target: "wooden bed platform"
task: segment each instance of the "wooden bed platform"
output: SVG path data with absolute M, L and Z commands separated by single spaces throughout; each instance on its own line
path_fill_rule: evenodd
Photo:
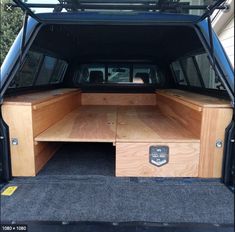
M 82 106 L 70 113 L 60 121 L 55 124 L 51 127 L 35 138 L 35 141 L 42 142 L 96 142 L 109 142 L 114 143 L 116 138 L 117 116 L 116 109 L 112 107 L 102 107 L 102 109 L 96 110 L 97 107 L 90 107 Z
M 125 107 L 99 106 L 82 106 L 69 114 L 60 121 L 52 126 L 35 138 L 36 141 L 41 142 L 110 142 L 114 143 L 119 142 L 131 142 L 135 143 L 148 142 L 199 142 L 199 138 L 198 138 L 180 124 L 168 117 L 164 116 L 156 106 L 149 106 L 143 107 L 139 106 Z
M 116 176 L 171 177 L 187 177 L 220 178 L 222 171 L 223 148 L 216 147 L 216 141 L 220 140 L 224 144 L 224 132 L 232 118 L 232 109 L 228 101 L 179 90 L 162 90 L 155 93 L 147 94 L 83 93 L 75 89 L 61 89 L 50 91 L 26 94 L 5 99 L 2 109 L 3 117 L 10 129 L 12 172 L 14 176 L 35 176 L 54 154 L 62 142 L 106 142 L 113 143 L 116 147 Z M 167 147 L 169 151 L 169 160 L 165 165 L 158 167 L 150 163 L 150 150 L 151 146 L 160 147 Z

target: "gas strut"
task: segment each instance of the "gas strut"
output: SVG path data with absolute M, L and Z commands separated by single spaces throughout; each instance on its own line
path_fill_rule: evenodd
M 26 10 L 25 13 L 23 22 L 23 26 L 22 39 L 21 43 L 20 58 L 20 67 L 22 66 L 23 62 L 23 56 L 25 47 L 25 43 L 27 30 L 28 14 L 28 13 Z
M 209 47 L 211 55 L 212 61 L 212 66 L 215 73 L 215 77 L 218 78 L 218 74 L 216 70 L 216 59 L 214 51 L 214 47 L 213 34 L 212 22 L 211 17 L 216 9 L 218 9 L 218 5 L 219 6 L 222 4 L 224 9 L 228 9 L 230 7 L 227 5 L 222 3 L 226 3 L 225 2 L 225 0 L 219 0 L 221 1 L 217 1 L 215 4 L 208 8 L 207 12 L 201 17 L 201 19 L 206 18 L 207 18 L 208 26 L 209 37 L 210 43 L 210 47 Z M 218 85 L 219 88 L 223 86 L 222 83 L 219 87 Z
M 216 65 L 216 61 L 214 51 L 214 47 L 213 34 L 212 23 L 211 18 L 211 14 L 209 14 L 207 19 L 208 23 L 209 36 L 210 42 L 210 48 L 213 64 L 213 69 L 215 70 Z

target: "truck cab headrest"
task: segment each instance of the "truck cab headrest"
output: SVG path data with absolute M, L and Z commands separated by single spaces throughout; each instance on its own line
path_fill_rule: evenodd
M 91 71 L 90 74 L 90 83 L 103 83 L 104 79 L 104 76 L 102 71 Z
M 150 82 L 149 78 L 150 78 L 149 74 L 147 73 L 143 73 L 140 72 L 136 73 L 135 77 L 137 78 L 141 78 L 142 79 L 144 84 L 149 84 Z

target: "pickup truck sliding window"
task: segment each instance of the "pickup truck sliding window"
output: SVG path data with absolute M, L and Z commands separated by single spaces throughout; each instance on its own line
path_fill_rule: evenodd
M 91 84 L 97 85 L 102 84 L 102 85 L 106 84 L 110 85 L 114 84 L 133 85 L 133 84 L 138 85 L 152 85 L 159 84 L 160 80 L 160 75 L 156 66 L 148 64 L 141 65 L 129 64 L 82 64 L 79 68 L 74 78 L 74 83 L 78 85 L 82 84 L 83 85 L 93 85 Z
M 13 80 L 10 85 L 10 88 L 21 88 L 35 86 L 45 86 L 47 85 L 58 84 L 62 82 L 68 65 L 65 61 L 57 58 L 46 55 L 42 53 L 37 52 L 33 51 L 29 51 L 25 59 L 21 69 L 18 72 Z
M 185 58 L 182 58 L 172 63 L 171 66 L 176 81 L 178 85 L 185 86 L 193 87 L 197 87 L 206 89 L 210 89 L 225 90 L 224 86 L 222 84 L 218 78 L 217 78 L 208 58 L 207 54 L 203 53 L 204 54 L 193 55 L 195 56 L 189 56 Z

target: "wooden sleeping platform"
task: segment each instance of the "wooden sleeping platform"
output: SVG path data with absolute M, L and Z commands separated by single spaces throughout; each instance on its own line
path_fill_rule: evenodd
M 46 142 L 44 141 L 51 142 L 109 142 L 114 143 L 116 138 L 117 118 L 116 108 L 110 107 L 102 107 L 102 110 L 96 110 L 97 107 L 90 107 L 82 106 L 70 113 L 60 121 L 55 124 L 51 127 L 35 138 L 35 141 Z
M 117 127 L 117 135 L 116 142 L 140 143 L 151 142 L 151 143 L 158 142 L 199 142 L 199 137 L 197 137 L 189 131 L 181 124 L 177 122 L 173 119 L 164 115 L 157 106 L 142 107 L 136 106 L 134 107 L 126 107 L 118 108 Z
M 156 106 L 143 107 L 139 106 L 129 107 L 100 106 L 98 111 L 96 106 L 82 106 L 70 113 L 60 121 L 58 122 L 35 138 L 36 141 L 41 142 L 110 142 L 114 143 L 119 142 L 132 142 L 136 143 L 145 142 L 161 142 L 165 141 L 172 142 L 199 142 L 199 138 L 197 138 L 180 124 L 162 114 Z
M 14 176 L 35 176 L 54 154 L 62 142 L 106 142 L 113 143 L 116 147 L 116 176 L 171 177 L 191 177 L 220 178 L 222 170 L 223 148 L 215 147 L 216 141 L 220 140 L 224 143 L 224 132 L 232 118 L 232 109 L 228 101 L 178 90 L 162 90 L 155 93 L 147 94 L 84 93 L 75 89 L 61 89 L 51 91 L 31 93 L 5 99 L 2 109 L 3 116 L 10 129 L 12 171 Z M 169 159 L 166 164 L 157 167 L 150 162 L 150 150 L 152 146 L 157 147 L 167 147 L 169 151 Z

